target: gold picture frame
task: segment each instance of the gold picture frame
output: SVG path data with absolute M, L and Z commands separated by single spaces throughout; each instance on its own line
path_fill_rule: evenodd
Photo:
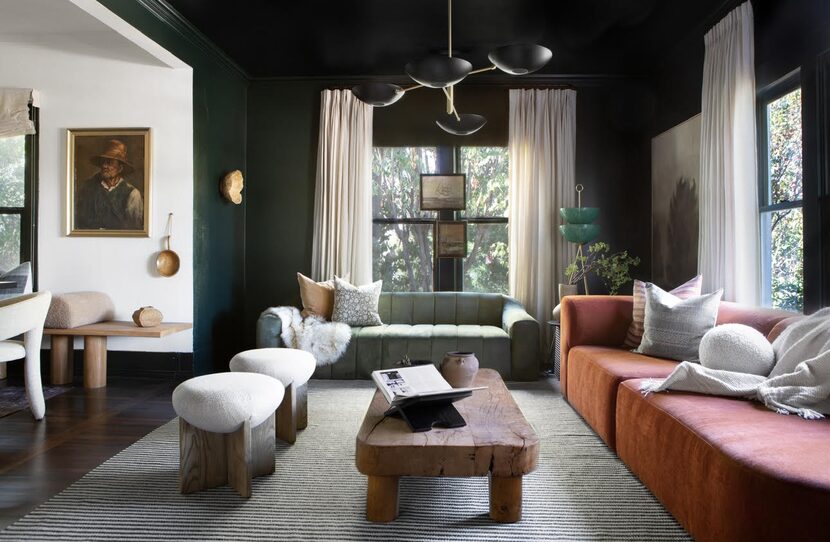
M 466 210 L 466 174 L 429 174 L 421 173 L 420 178 L 420 211 L 461 210 Z
M 149 237 L 150 233 L 152 190 L 152 145 L 150 128 L 85 128 L 67 130 L 67 151 L 66 230 L 68 236 L 103 237 Z
M 440 221 L 436 221 L 435 244 L 435 252 L 437 258 L 463 258 L 467 256 L 467 222 L 463 221 Z

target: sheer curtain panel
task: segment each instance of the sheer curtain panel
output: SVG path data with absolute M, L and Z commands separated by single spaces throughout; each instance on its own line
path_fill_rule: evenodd
M 328 280 L 334 276 L 349 277 L 354 284 L 366 284 L 372 281 L 372 213 L 371 190 L 372 130 L 373 108 L 353 97 L 351 90 L 324 90 L 321 94 L 321 104 L 314 214 L 312 265 L 312 277 L 316 280 Z
M 562 238 L 557 229 L 559 207 L 575 205 L 575 190 L 576 91 L 567 89 L 512 89 L 509 94 L 509 272 L 510 294 L 524 304 L 530 314 L 539 321 L 547 321 L 556 302 L 557 283 L 564 282 L 564 268 L 575 253 L 575 247 Z
M 705 292 L 724 288 L 724 299 L 756 306 L 760 301 L 760 252 L 756 149 L 753 16 L 751 4 L 746 2 L 731 12 L 705 35 L 705 50 L 702 95 L 701 162 L 699 252 L 699 271 L 703 276 Z
M 0 137 L 13 137 L 23 135 L 35 134 L 35 126 L 30 118 L 28 106 L 32 102 L 36 107 L 37 93 L 31 89 L 9 88 L 0 88 Z

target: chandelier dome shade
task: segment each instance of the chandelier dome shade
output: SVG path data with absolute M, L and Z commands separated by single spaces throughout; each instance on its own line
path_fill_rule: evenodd
M 472 64 L 462 58 L 437 55 L 433 55 L 408 63 L 405 67 L 406 73 L 416 82 L 429 88 L 445 88 L 461 82 L 472 70 Z
M 375 107 L 382 107 L 390 105 L 402 98 L 405 92 L 400 86 L 391 84 L 376 82 L 366 82 L 352 88 L 352 93 L 360 100 Z
M 534 44 L 513 44 L 500 47 L 491 51 L 488 56 L 489 60 L 499 69 L 511 75 L 522 75 L 534 72 L 545 66 L 552 59 L 552 51 L 546 47 Z
M 466 113 L 467 114 L 460 114 L 458 119 L 454 114 L 447 114 L 436 120 L 436 124 L 442 129 L 450 134 L 462 136 L 473 134 L 482 128 L 487 122 L 486 118 L 482 115 Z

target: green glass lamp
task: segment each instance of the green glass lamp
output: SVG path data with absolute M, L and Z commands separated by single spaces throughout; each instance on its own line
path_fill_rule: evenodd
M 559 230 L 564 239 L 569 242 L 578 244 L 577 255 L 580 259 L 583 255 L 583 245 L 595 240 L 598 236 L 600 231 L 599 225 L 591 223 L 599 217 L 599 208 L 595 207 L 582 207 L 581 202 L 581 193 L 584 189 L 583 185 L 577 184 L 575 188 L 577 193 L 578 207 L 562 208 L 558 209 L 560 214 L 565 223 L 559 226 Z M 588 291 L 587 277 L 583 277 L 584 288 L 587 295 Z

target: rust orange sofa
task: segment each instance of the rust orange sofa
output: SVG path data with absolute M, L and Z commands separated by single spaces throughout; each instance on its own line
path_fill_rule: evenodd
M 638 387 L 642 379 L 667 377 L 678 362 L 632 353 L 621 347 L 631 319 L 633 301 L 630 296 L 574 296 L 563 299 L 561 315 L 561 389 L 569 403 L 697 540 L 826 540 L 830 505 L 830 419 L 812 421 L 777 414 L 755 402 L 680 392 L 658 393 L 643 397 Z M 746 307 L 722 301 L 717 323 L 740 323 L 754 327 L 773 340 L 796 317 L 785 311 Z

